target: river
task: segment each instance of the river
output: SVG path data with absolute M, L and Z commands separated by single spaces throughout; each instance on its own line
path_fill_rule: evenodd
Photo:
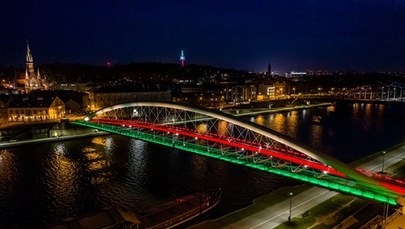
M 295 181 L 252 169 L 137 140 L 115 135 L 106 136 L 22 146 L 0 150 L 0 228 L 9 228 L 13 227 L 24 228 L 43 227 L 69 217 L 79 216 L 108 206 L 121 205 L 134 208 L 139 212 L 168 200 L 197 191 L 220 187 L 224 190 L 223 200 L 215 213 L 218 216 L 247 205 L 255 198 L 283 186 L 300 184 Z M 280 132 L 319 149 L 347 163 L 405 141 L 405 104 L 388 104 L 342 103 L 334 106 L 247 117 L 247 119 Z

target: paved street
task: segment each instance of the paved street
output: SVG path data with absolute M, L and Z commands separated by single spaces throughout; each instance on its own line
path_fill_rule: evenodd
M 273 206 L 267 208 L 251 216 L 237 222 L 224 228 L 233 229 L 245 228 L 256 229 L 264 229 L 273 228 L 284 222 L 288 221 L 290 201 L 289 199 Z M 336 195 L 336 192 L 331 191 L 316 187 L 313 187 L 305 192 L 304 192 L 292 197 L 292 217 L 303 214 L 304 213 L 311 208 Z
M 405 159 L 405 145 L 401 147 L 390 152 L 387 152 L 384 157 L 384 168 L 387 168 L 400 161 L 404 159 Z M 382 152 L 381 152 L 379 157 L 372 160 L 361 165 L 360 168 L 366 170 L 374 172 L 374 173 L 379 172 L 382 170 L 382 166 L 383 156 Z
M 256 229 L 273 228 L 287 221 L 288 219 L 290 203 L 288 199 L 262 210 L 239 221 L 225 227 L 229 229 L 245 228 Z M 293 197 L 292 202 L 292 217 L 299 216 L 313 207 L 319 204 L 337 194 L 336 192 L 331 191 L 316 187 L 310 189 Z M 385 154 L 384 157 L 384 167 L 387 168 L 405 158 L 405 145 L 401 147 Z M 359 167 L 365 170 L 369 170 L 375 172 L 380 172 L 382 168 L 382 152 L 380 156 L 360 166 Z

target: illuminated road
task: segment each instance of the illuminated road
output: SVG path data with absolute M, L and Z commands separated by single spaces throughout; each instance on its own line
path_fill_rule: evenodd
M 290 200 L 288 199 L 282 202 L 254 214 L 224 228 L 231 229 L 247 228 L 254 229 L 264 229 L 273 228 L 287 221 L 288 220 L 289 212 Z M 323 202 L 338 193 L 331 191 L 316 187 L 313 187 L 305 192 L 304 192 L 292 197 L 292 211 L 291 213 L 292 217 L 300 215 L 304 213 L 313 207 Z
M 400 161 L 404 159 L 405 159 L 405 146 L 403 146 L 399 148 L 385 154 L 384 159 L 384 168 L 387 168 Z M 382 164 L 383 158 L 382 153 L 381 151 L 381 156 L 361 165 L 360 168 L 374 172 L 374 173 L 379 172 L 382 170 Z
M 230 229 L 245 228 L 256 229 L 273 228 L 287 221 L 289 213 L 289 198 L 275 205 L 269 207 L 247 217 L 233 224 L 224 227 Z M 310 189 L 293 197 L 292 202 L 292 218 L 298 216 L 299 216 L 312 208 L 337 194 L 338 193 L 316 187 Z M 405 159 L 405 145 L 401 147 L 385 154 L 384 163 L 384 167 L 386 168 Z M 370 170 L 374 172 L 380 172 L 382 168 L 382 153 L 381 156 L 363 164 L 359 167 L 365 170 Z

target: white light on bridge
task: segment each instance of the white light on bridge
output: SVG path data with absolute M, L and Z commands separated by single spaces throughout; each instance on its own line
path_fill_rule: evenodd
M 85 117 L 84 120 L 85 121 L 87 121 L 85 122 L 89 121 L 89 117 Z
M 132 117 L 139 117 L 139 113 L 136 108 L 132 110 L 134 111 L 133 112 Z

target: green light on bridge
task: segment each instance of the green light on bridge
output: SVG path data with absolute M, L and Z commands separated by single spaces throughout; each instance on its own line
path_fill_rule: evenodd
M 236 164 L 242 165 L 256 169 L 279 175 L 295 179 L 328 189 L 346 193 L 356 196 L 381 202 L 388 203 L 392 205 L 397 205 L 395 198 L 386 196 L 381 194 L 370 191 L 365 191 L 355 187 L 351 187 L 309 176 L 280 169 L 273 168 L 265 165 L 247 161 L 232 157 L 232 156 L 223 154 L 220 149 L 212 148 L 209 150 L 204 146 L 192 143 L 186 142 L 149 133 L 137 131 L 136 129 L 130 129 L 114 126 L 81 121 L 76 121 L 75 124 L 89 127 L 138 139 L 170 147 L 176 146 L 175 148 L 205 156 L 218 159 Z

